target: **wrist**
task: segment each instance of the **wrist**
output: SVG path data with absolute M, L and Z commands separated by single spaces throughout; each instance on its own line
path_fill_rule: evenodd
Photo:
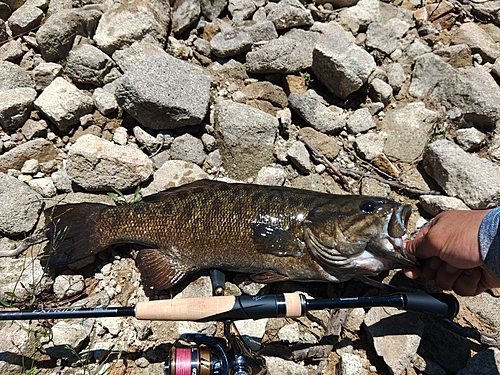
M 496 280 L 500 282 L 500 206 L 488 212 L 482 221 L 479 232 L 479 246 L 482 260 L 486 269 Z

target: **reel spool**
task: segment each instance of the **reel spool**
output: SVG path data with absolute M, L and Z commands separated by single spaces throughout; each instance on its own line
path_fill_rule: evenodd
M 224 348 L 226 343 L 224 339 L 217 338 L 213 338 L 200 334 L 184 334 L 177 340 L 172 347 L 165 363 L 164 370 L 165 375 L 224 375 L 228 374 L 228 360 Z

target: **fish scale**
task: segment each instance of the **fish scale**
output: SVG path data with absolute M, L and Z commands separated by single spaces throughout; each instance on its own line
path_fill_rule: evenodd
M 405 228 L 391 228 L 405 223 L 410 210 L 390 200 L 374 197 L 333 195 L 298 189 L 242 184 L 232 184 L 203 180 L 144 198 L 143 202 L 128 205 L 112 206 L 85 203 L 59 206 L 46 212 L 47 226 L 49 239 L 63 227 L 65 235 L 49 243 L 45 250 L 45 262 L 50 267 L 62 267 L 101 251 L 112 245 L 130 243 L 143 247 L 135 259 L 147 285 L 157 289 L 168 289 L 191 272 L 213 268 L 249 273 L 255 281 L 270 282 L 285 280 L 338 282 L 357 276 L 376 274 L 385 269 L 414 265 L 414 260 L 400 248 L 394 248 L 393 243 L 402 243 L 401 239 L 389 239 L 388 231 L 405 233 Z M 367 251 L 373 251 L 373 259 L 368 255 Z M 366 266 L 366 258 L 374 263 Z

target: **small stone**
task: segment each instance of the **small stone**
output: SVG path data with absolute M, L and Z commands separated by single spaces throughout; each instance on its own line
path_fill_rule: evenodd
M 372 80 L 370 88 L 370 96 L 373 101 L 377 102 L 381 102 L 388 106 L 393 94 L 392 86 L 378 78 Z
M 303 142 L 299 141 L 294 141 L 292 145 L 288 150 L 287 154 L 290 159 L 299 170 L 303 173 L 308 173 L 312 170 L 312 165 L 309 154 Z
M 481 145 L 486 138 L 486 135 L 477 129 L 475 128 L 466 128 L 464 129 L 458 129 L 456 133 L 456 140 L 459 145 L 466 151 L 473 152 L 480 148 Z
M 118 108 L 118 104 L 115 95 L 112 93 L 99 87 L 94 89 L 93 96 L 94 104 L 99 112 L 104 115 L 107 115 L 117 110 Z
M 176 137 L 173 142 L 171 148 L 171 158 L 174 160 L 181 160 L 194 163 L 201 166 L 205 159 L 206 155 L 204 151 L 204 147 L 201 140 L 187 133 L 179 137 Z
M 383 153 L 386 137 L 385 135 L 379 133 L 371 132 L 372 133 L 361 134 L 356 137 L 354 145 L 360 156 L 367 160 L 371 160 L 380 154 Z
M 276 166 L 266 167 L 261 168 L 258 173 L 255 183 L 259 185 L 277 186 L 281 186 L 284 184 L 287 174 L 285 170 L 280 164 Z
M 26 160 L 22 168 L 21 169 L 21 173 L 26 174 L 36 174 L 39 170 L 39 163 L 37 159 L 28 159 L 30 160 Z
M 51 178 L 49 177 L 45 177 L 43 178 L 36 178 L 28 182 L 28 184 L 33 190 L 41 195 L 46 198 L 51 198 L 55 196 L 57 192 L 54 184 Z
M 62 74 L 63 69 L 62 65 L 51 62 L 42 62 L 36 66 L 33 70 L 33 78 L 35 82 L 35 87 L 37 91 L 42 91 L 51 84 L 54 79 Z
M 47 134 L 47 123 L 43 120 L 36 121 L 28 119 L 24 124 L 21 129 L 22 133 L 26 139 L 30 140 L 33 138 L 45 138 Z
M 216 138 L 209 134 L 205 133 L 201 136 L 201 139 L 204 145 L 205 149 L 209 152 L 210 152 L 214 151 L 217 147 L 217 143 Z
M 119 145 L 123 145 L 127 144 L 127 129 L 123 127 L 118 127 L 113 135 L 113 142 L 114 142 Z
M 347 129 L 349 133 L 354 134 L 364 133 L 365 132 L 376 127 L 376 124 L 368 108 L 360 108 L 352 113 L 348 118 L 347 123 Z
M 293 322 L 295 323 L 285 325 L 285 326 L 281 328 L 278 332 L 278 336 L 279 340 L 284 342 L 291 343 L 295 343 L 300 342 L 300 332 L 299 327 L 297 322 Z
M 293 27 L 306 26 L 312 25 L 314 21 L 310 11 L 305 8 L 299 0 L 281 0 L 272 7 L 267 16 L 267 19 L 275 24 L 276 29 L 285 29 Z
M 349 353 L 342 353 L 340 356 L 340 360 L 337 366 L 337 370 L 339 375 L 356 375 L 363 374 L 363 366 L 361 358 L 357 355 Z
M 21 39 L 17 39 L 1 44 L 0 42 L 0 60 L 11 61 L 15 61 L 22 57 L 24 53 L 21 43 Z
M 61 275 L 57 276 L 54 282 L 53 289 L 55 296 L 60 300 L 74 296 L 84 291 L 85 286 L 84 277 L 81 275 Z

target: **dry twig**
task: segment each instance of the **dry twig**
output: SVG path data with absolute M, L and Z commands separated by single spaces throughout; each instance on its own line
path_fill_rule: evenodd
M 387 184 L 396 190 L 405 192 L 414 195 L 440 195 L 440 192 L 432 190 L 423 190 L 411 187 L 402 183 L 370 173 L 351 169 L 341 168 L 337 168 L 319 151 L 304 137 L 299 137 L 299 140 L 303 142 L 308 149 L 309 149 L 313 156 L 333 172 L 348 188 L 351 193 L 355 194 L 352 187 L 345 176 L 348 176 L 356 179 L 367 178 L 371 178 Z

